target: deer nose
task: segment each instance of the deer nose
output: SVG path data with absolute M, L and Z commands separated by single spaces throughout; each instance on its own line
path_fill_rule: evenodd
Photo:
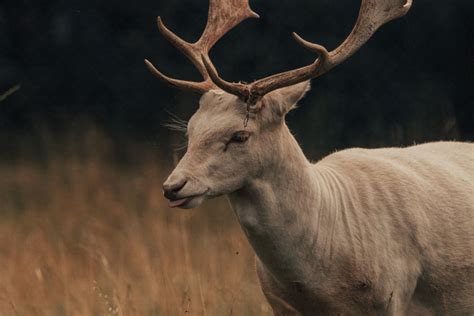
M 164 195 L 168 200 L 176 200 L 179 193 L 184 187 L 187 183 L 187 179 L 182 179 L 178 181 L 173 183 L 166 183 L 163 185 L 163 189 Z

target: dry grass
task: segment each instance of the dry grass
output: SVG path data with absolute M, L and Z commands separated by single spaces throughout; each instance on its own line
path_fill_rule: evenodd
M 131 157 L 125 165 L 113 162 L 112 144 L 94 130 L 85 137 L 80 133 L 59 141 L 49 137 L 43 139 L 47 153 L 37 160 L 27 156 L 19 157 L 12 162 L 0 164 L 0 315 L 264 315 L 270 312 L 257 283 L 252 252 L 235 221 L 225 199 L 208 202 L 206 206 L 194 211 L 173 211 L 167 208 L 161 194 L 161 182 L 165 175 L 155 151 L 140 146 L 130 147 Z

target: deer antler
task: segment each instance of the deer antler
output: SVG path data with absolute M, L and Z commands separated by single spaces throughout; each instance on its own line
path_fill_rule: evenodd
M 229 31 L 244 20 L 248 18 L 258 18 L 259 16 L 249 8 L 248 0 L 210 0 L 209 5 L 208 20 L 204 32 L 198 41 L 194 43 L 190 43 L 183 40 L 167 28 L 160 17 L 157 18 L 158 27 L 163 36 L 187 57 L 195 66 L 203 77 L 204 81 L 200 82 L 194 82 L 175 79 L 168 77 L 154 67 L 150 61 L 145 60 L 146 65 L 152 73 L 160 79 L 169 84 L 178 88 L 204 93 L 211 89 L 216 87 L 209 75 L 202 61 L 202 56 L 208 57 L 210 49 Z
M 333 51 L 329 52 L 323 46 L 309 42 L 303 39 L 295 33 L 293 34 L 297 42 L 304 47 L 316 53 L 318 56 L 314 63 L 304 67 L 270 76 L 247 85 L 227 82 L 221 78 L 212 64 L 208 55 L 203 54 L 202 58 L 205 66 L 211 78 L 218 87 L 227 92 L 236 95 L 249 102 L 254 104 L 265 95 L 274 90 L 299 83 L 319 76 L 327 72 L 344 61 L 355 53 L 361 46 L 365 44 L 380 27 L 392 20 L 403 16 L 408 12 L 412 4 L 412 0 L 362 0 L 359 15 L 356 23 L 352 31 L 345 41 Z

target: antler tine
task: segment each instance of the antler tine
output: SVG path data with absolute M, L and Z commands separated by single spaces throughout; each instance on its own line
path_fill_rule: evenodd
M 165 75 L 156 68 L 149 60 L 145 59 L 145 63 L 150 72 L 165 83 L 166 83 L 176 88 L 192 91 L 203 94 L 212 89 L 215 86 L 209 80 L 201 82 L 195 82 L 182 80 L 174 79 Z
M 393 20 L 404 16 L 410 9 L 412 5 L 412 0 L 362 0 L 361 7 L 359 13 L 358 19 L 351 33 L 343 43 L 331 53 L 333 61 L 336 66 L 351 56 L 372 37 L 375 32 L 382 26 Z
M 202 35 L 195 45 L 203 48 L 206 53 L 228 32 L 247 18 L 259 18 L 259 15 L 252 10 L 249 5 L 249 0 L 209 0 L 208 22 Z M 200 60 L 200 55 L 196 57 Z
M 270 92 L 284 87 L 289 86 L 317 77 L 327 72 L 354 54 L 361 46 L 365 44 L 380 27 L 394 19 L 404 16 L 409 10 L 412 4 L 412 0 L 362 0 L 358 18 L 353 30 L 343 43 L 333 51 L 329 52 L 322 46 L 305 40 L 295 33 L 293 35 L 296 41 L 304 47 L 318 54 L 318 59 L 310 65 L 293 70 L 273 75 L 257 81 L 247 86 L 247 89 L 251 100 L 257 100 Z M 229 89 L 230 86 L 236 84 L 228 83 L 219 77 L 214 82 L 222 89 L 226 90 L 227 92 L 241 96 L 242 95 L 234 93 L 243 89 Z M 208 72 L 212 73 L 212 68 L 206 67 Z M 212 77 L 218 77 L 218 73 L 214 73 Z
M 166 27 L 163 22 L 160 16 L 157 19 L 158 29 L 165 39 L 169 41 L 172 45 L 184 54 L 196 67 L 205 80 L 208 78 L 207 74 L 205 70 L 197 57 L 199 57 L 198 53 L 196 48 L 194 44 L 186 42 Z
M 229 31 L 244 20 L 248 18 L 258 18 L 258 15 L 250 9 L 248 0 L 210 0 L 209 5 L 208 20 L 204 32 L 198 41 L 194 43 L 186 42 L 166 27 L 159 16 L 157 20 L 158 27 L 162 35 L 187 57 L 195 66 L 203 77 L 204 81 L 200 82 L 194 82 L 175 79 L 168 77 L 156 69 L 151 62 L 145 60 L 148 69 L 156 76 L 163 81 L 175 87 L 187 90 L 192 90 L 197 92 L 204 93 L 216 86 L 211 79 L 203 63 L 201 56 L 208 56 L 210 49 Z
M 246 100 L 250 95 L 249 86 L 245 84 L 237 83 L 231 83 L 224 80 L 220 77 L 215 67 L 208 56 L 202 55 L 202 60 L 204 65 L 212 80 L 217 86 L 223 90 L 240 97 Z
M 293 85 L 313 78 L 320 75 L 328 70 L 333 66 L 330 58 L 330 54 L 324 46 L 306 41 L 296 33 L 292 33 L 293 37 L 300 45 L 317 54 L 318 58 L 311 64 L 296 70 L 273 75 L 255 82 L 252 85 L 252 93 L 261 97 L 262 97 L 270 92 L 284 87 Z

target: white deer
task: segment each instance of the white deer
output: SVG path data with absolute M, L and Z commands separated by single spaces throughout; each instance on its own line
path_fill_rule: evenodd
M 171 207 L 190 208 L 198 206 L 206 199 L 226 194 L 244 231 L 257 255 L 257 271 L 264 292 L 276 315 L 474 315 L 474 144 L 449 142 L 428 144 L 408 148 L 352 149 L 335 153 L 314 164 L 308 161 L 285 123 L 285 116 L 309 90 L 309 80 L 323 74 L 349 57 L 363 45 L 379 27 L 391 20 L 405 15 L 411 6 L 411 0 L 362 0 L 360 13 L 354 29 L 342 45 L 330 52 L 295 35 L 296 40 L 305 47 L 318 54 L 319 58 L 309 66 L 268 77 L 250 84 L 230 83 L 220 77 L 208 57 L 208 52 L 223 35 L 246 18 L 258 17 L 250 8 L 247 0 L 210 0 L 208 23 L 202 36 L 195 44 L 185 42 L 165 27 L 159 17 L 158 24 L 161 33 L 190 59 L 204 77 L 202 82 L 182 81 L 165 76 L 146 60 L 147 65 L 156 76 L 173 86 L 203 93 L 198 110 L 187 125 L 188 150 L 163 187 Z

